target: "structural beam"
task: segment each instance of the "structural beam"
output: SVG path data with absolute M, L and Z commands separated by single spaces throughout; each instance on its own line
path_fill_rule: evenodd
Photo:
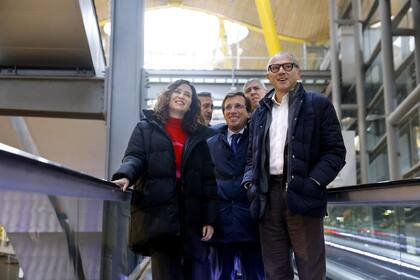
M 411 0 L 412 14 L 413 19 L 415 36 L 414 35 L 415 45 L 415 57 L 416 77 L 416 83 L 420 85 L 420 21 L 419 23 L 420 15 L 420 1 L 418 0 Z
M 338 40 L 337 31 L 337 25 L 335 22 L 337 15 L 336 0 L 329 0 L 329 14 L 330 36 L 330 53 L 331 61 L 332 95 L 332 101 L 336 111 L 338 119 L 341 121 L 341 89 L 340 70 L 340 66 L 338 56 L 338 48 L 337 44 Z
M 379 5 L 381 25 L 381 50 L 383 66 L 383 78 L 385 114 L 387 117 L 392 113 L 396 106 L 394 95 L 396 91 L 394 67 L 393 54 L 392 28 L 391 17 L 391 5 L 390 0 L 379 0 Z M 386 122 L 387 151 L 390 180 L 396 180 L 400 178 L 398 152 L 397 132 L 395 127 L 388 121 Z
M 79 0 L 79 4 L 84 27 L 85 30 L 94 69 L 97 77 L 104 77 L 105 71 L 105 57 L 102 45 L 101 37 L 93 0 Z
M 105 117 L 105 104 L 103 79 L 91 78 L 40 77 L 16 76 L 0 76 L 0 115 L 55 117 L 89 119 L 98 119 L 103 120 Z
M 413 107 L 418 105 L 420 102 L 420 85 L 416 85 L 418 86 L 406 97 L 392 113 L 388 115 L 387 120 L 390 123 L 394 125 L 399 125 L 402 119 Z
M 270 0 L 255 0 L 256 7 L 257 9 L 265 40 L 267 49 L 270 57 L 282 50 L 281 49 L 280 43 L 277 37 L 277 31 L 271 7 Z
M 362 30 L 360 4 L 360 0 L 352 0 L 352 11 L 354 26 L 354 37 L 355 59 L 356 92 L 356 97 L 358 106 L 358 111 L 357 115 L 358 119 L 358 132 L 360 147 L 360 167 L 361 183 L 368 183 L 368 159 L 366 133 L 366 126 L 365 122 L 366 112 L 364 85 L 364 75 L 365 71 L 364 67 L 362 49 Z
M 64 69 L 94 69 L 92 58 L 92 46 L 88 40 L 92 33 L 85 33 L 92 27 L 97 26 L 95 14 L 93 10 L 80 9 L 85 3 L 93 7 L 92 0 L 82 0 L 78 1 L 72 0 L 44 0 L 40 1 L 32 0 L 23 2 L 12 0 L 1 0 L 0 16 L 1 20 L 0 33 L 0 65 L 21 68 Z M 88 17 L 92 20 L 85 21 Z
M 106 168 L 108 179 L 116 171 L 120 164 L 129 138 L 136 124 L 140 118 L 140 110 L 143 98 L 145 94 L 143 65 L 144 59 L 144 41 L 143 37 L 144 31 L 144 1 L 134 0 L 112 0 L 110 4 L 111 10 L 111 28 L 109 70 L 107 74 L 107 85 L 106 89 L 109 94 L 107 116 L 107 147 Z M 119 205 L 104 203 L 104 246 L 101 279 L 107 280 L 116 279 L 124 279 L 135 266 L 135 259 L 128 249 L 128 224 L 130 212 L 128 205 Z

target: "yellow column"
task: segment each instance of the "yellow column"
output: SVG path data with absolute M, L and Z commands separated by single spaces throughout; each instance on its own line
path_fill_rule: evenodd
M 270 56 L 272 56 L 282 50 L 281 48 L 273 16 L 271 7 L 270 0 L 255 0 L 256 6 L 258 13 L 263 32 L 268 52 Z
M 224 67 L 224 68 L 229 69 L 233 68 L 232 67 L 232 64 L 231 55 L 229 55 L 228 48 L 227 40 L 224 25 L 224 20 L 221 18 L 219 18 L 219 37 L 221 44 L 221 51 L 224 57 L 224 63 L 223 61 Z

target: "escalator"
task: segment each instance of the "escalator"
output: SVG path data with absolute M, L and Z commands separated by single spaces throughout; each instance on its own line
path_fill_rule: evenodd
M 331 279 L 382 279 L 386 280 L 405 279 L 420 279 L 420 179 L 405 180 L 338 188 L 329 190 L 329 197 L 328 216 L 325 220 L 325 232 L 327 263 L 327 276 Z

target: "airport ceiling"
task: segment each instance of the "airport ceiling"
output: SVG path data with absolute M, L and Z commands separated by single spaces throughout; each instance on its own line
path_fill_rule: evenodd
M 329 40 L 329 23 L 328 0 L 270 0 L 277 32 L 280 37 L 284 36 L 284 40 L 280 39 L 280 43 L 283 50 L 291 51 L 301 57 L 304 41 L 306 45 L 319 44 L 326 44 Z M 256 7 L 255 0 L 149 0 L 145 0 L 145 10 L 169 7 L 180 7 L 203 12 L 236 22 L 244 24 L 250 31 L 248 37 L 241 42 L 241 47 L 243 50 L 242 57 L 264 58 L 260 60 L 256 59 L 250 59 L 240 63 L 244 69 L 257 69 L 265 65 L 267 56 L 268 56 L 263 34 L 261 30 L 261 26 Z M 109 20 L 109 0 L 95 0 L 99 22 L 103 23 Z M 337 0 L 337 6 L 340 10 L 347 5 L 349 1 L 343 0 Z

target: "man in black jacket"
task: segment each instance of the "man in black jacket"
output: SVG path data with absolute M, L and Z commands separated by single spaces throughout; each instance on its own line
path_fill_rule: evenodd
M 300 280 L 316 280 L 325 279 L 326 268 L 325 261 L 325 248 L 323 230 L 323 218 L 326 213 L 327 196 L 326 187 L 336 176 L 345 163 L 345 149 L 338 120 L 332 104 L 326 97 L 314 92 L 307 92 L 299 82 L 300 72 L 297 60 L 292 54 L 281 52 L 272 57 L 269 61 L 267 69 L 267 77 L 274 87 L 262 100 L 253 115 L 250 126 L 250 139 L 247 164 L 242 184 L 248 191 L 248 195 L 251 201 L 251 213 L 260 222 L 260 234 L 266 279 L 293 279 L 293 270 L 291 264 L 291 251 L 294 255 Z

